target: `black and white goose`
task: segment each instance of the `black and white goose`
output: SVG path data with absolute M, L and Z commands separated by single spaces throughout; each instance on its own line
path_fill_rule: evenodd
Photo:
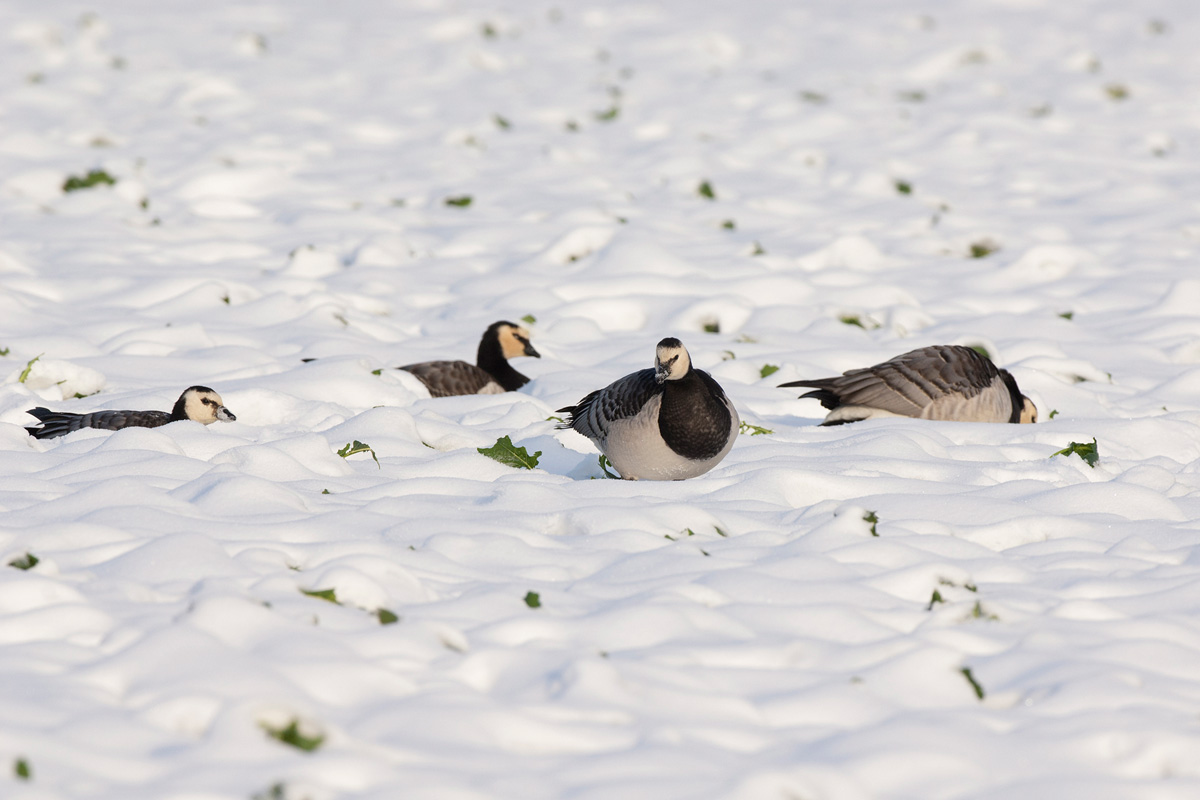
M 591 439 L 625 480 L 678 480 L 698 476 L 714 468 L 729 452 L 739 432 L 739 416 L 731 401 L 709 373 L 693 368 L 688 352 L 678 338 L 665 338 L 657 344 L 655 366 L 633 373 L 589 394 L 575 405 L 558 410 L 570 414 L 569 419 L 556 427 L 574 430 Z
M 910 417 L 923 419 L 1005 423 L 1033 423 L 1037 421 L 1037 409 L 1031 400 L 1020 392 L 1012 375 L 1006 370 L 997 368 L 989 359 L 969 347 L 958 345 L 936 345 L 917 349 L 870 367 L 850 370 L 837 377 L 783 383 L 780 387 L 813 387 L 813 391 L 802 394 L 801 398 L 813 397 L 830 411 L 822 425 L 828 426 L 882 417 Z
M 212 389 L 202 386 L 192 386 L 185 390 L 179 398 L 170 413 L 156 410 L 139 411 L 127 410 L 104 410 L 82 414 L 62 412 L 53 412 L 43 407 L 31 408 L 27 413 L 39 419 L 40 425 L 25 428 L 34 437 L 40 439 L 52 438 L 85 428 L 116 430 L 132 427 L 157 427 L 181 420 L 192 420 L 207 425 L 219 420 L 227 422 L 236 420 L 236 416 L 224 406 L 222 398 Z
M 430 361 L 400 367 L 416 376 L 428 389 L 432 397 L 441 397 L 476 394 L 496 394 L 519 389 L 530 380 L 511 366 L 507 359 L 520 356 L 541 357 L 531 343 L 529 330 L 510 322 L 498 321 L 489 326 L 483 335 L 478 348 L 476 365 L 461 361 Z

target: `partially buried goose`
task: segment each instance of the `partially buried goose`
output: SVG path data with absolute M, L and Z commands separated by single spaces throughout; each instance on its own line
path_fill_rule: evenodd
M 692 368 L 689 353 L 677 338 L 665 338 L 657 344 L 655 367 L 638 371 L 584 397 L 578 404 L 558 410 L 572 416 L 558 428 L 571 428 L 591 439 L 625 480 L 678 480 L 698 476 L 714 468 L 729 452 L 739 432 L 739 416 L 726 394 L 708 373 Z
M 936 345 L 917 349 L 871 367 L 849 370 L 839 377 L 783 383 L 781 387 L 814 387 L 800 397 L 813 397 L 830 411 L 822 425 L 834 425 L 881 417 L 910 417 L 923 419 L 1005 423 L 1032 423 L 1037 421 L 1037 409 L 1029 398 L 1020 393 L 1014 378 L 1007 370 L 999 369 L 987 358 L 969 347 L 958 345 Z
M 432 397 L 441 397 L 476 394 L 497 394 L 518 389 L 528 383 L 529 378 L 519 372 L 508 363 L 508 359 L 519 356 L 541 357 L 530 341 L 529 330 L 510 322 L 498 321 L 489 326 L 481 338 L 475 365 L 462 361 L 430 361 L 400 367 L 416 376 L 428 389 Z
M 51 411 L 43 407 L 34 408 L 26 412 L 40 420 L 40 425 L 25 428 L 31 435 L 39 439 L 54 438 L 84 428 L 115 430 L 132 427 L 159 427 L 175 421 L 192 420 L 207 425 L 217 421 L 234 421 L 237 417 L 225 407 L 220 396 L 210 388 L 202 386 L 192 386 L 185 390 L 179 398 L 170 413 L 156 410 L 141 411 L 123 410 L 105 410 L 81 414 Z

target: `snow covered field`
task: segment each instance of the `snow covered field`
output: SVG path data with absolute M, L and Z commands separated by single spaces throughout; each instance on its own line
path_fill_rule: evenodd
M 208 0 L 5 0 L 0 22 L 0 798 L 194 800 L 745 798 L 771 800 L 1164 800 L 1200 797 L 1200 11 L 1193 0 L 984 0 L 914 4 L 874 0 L 607 0 L 494 4 L 469 0 Z M 656 341 L 676 335 L 727 390 L 751 428 L 713 472 L 681 483 L 606 481 L 591 443 L 547 419 L 591 390 L 652 363 Z M 819 429 L 824 410 L 777 383 L 835 374 L 935 342 L 980 345 L 1012 372 L 1042 414 L 1038 426 L 886 421 Z M 519 393 L 432 400 L 399 365 L 435 358 L 471 358 L 488 323 L 529 316 L 540 358 L 513 362 L 534 380 Z M 218 390 L 238 422 L 29 438 L 27 409 L 167 408 L 197 382 Z M 513 469 L 478 453 L 502 436 L 542 456 L 536 470 Z M 1096 439 L 1099 462 L 1053 452 Z M 337 455 L 356 440 L 373 452 Z

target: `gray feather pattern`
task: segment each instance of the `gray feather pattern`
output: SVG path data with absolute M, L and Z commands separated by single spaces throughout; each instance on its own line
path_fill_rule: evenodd
M 473 364 L 460 361 L 432 361 L 404 366 L 400 368 L 416 376 L 429 390 L 432 397 L 442 397 L 477 394 L 489 383 L 494 383 L 494 379 L 488 372 Z

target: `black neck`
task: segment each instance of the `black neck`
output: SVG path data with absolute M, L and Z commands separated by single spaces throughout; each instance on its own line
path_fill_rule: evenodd
M 488 373 L 507 391 L 515 391 L 529 382 L 529 378 L 520 373 L 511 366 L 504 355 L 499 341 L 492 337 L 486 337 L 481 341 L 477 354 L 477 366 Z
M 1024 403 L 1022 396 L 1012 375 L 1006 370 L 999 370 L 1000 375 L 1009 393 L 1012 409 L 1008 423 L 1019 423 Z
M 186 411 L 185 396 L 181 396 L 174 405 L 170 416 L 172 421 L 186 420 L 188 417 Z
M 729 438 L 732 421 L 725 403 L 725 395 L 717 383 L 703 371 L 690 369 L 682 379 L 665 381 L 659 415 L 659 429 L 664 440 L 673 451 L 686 458 L 700 460 L 714 457 L 723 449 Z

